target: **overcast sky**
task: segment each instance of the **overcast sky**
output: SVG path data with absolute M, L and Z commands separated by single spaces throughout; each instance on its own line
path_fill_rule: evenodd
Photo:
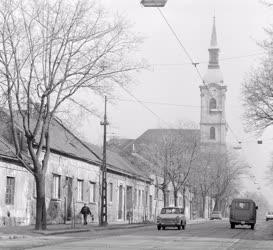
M 228 123 L 232 130 L 228 132 L 228 144 L 235 145 L 237 140 L 243 141 L 240 153 L 242 157 L 246 159 L 252 167 L 251 172 L 255 177 L 256 184 L 245 177 L 246 188 L 252 191 L 261 186 L 260 192 L 265 193 L 268 199 L 272 193 L 265 179 L 265 172 L 266 166 L 269 162 L 269 153 L 273 150 L 272 137 L 272 131 L 267 131 L 262 137 L 265 141 L 263 145 L 257 145 L 256 138 L 249 134 L 244 133 L 241 102 L 241 85 L 244 79 L 253 66 L 257 65 L 262 54 L 262 50 L 257 46 L 257 42 L 263 40 L 266 36 L 263 28 L 273 23 L 273 9 L 266 7 L 257 0 L 169 0 L 162 11 L 195 62 L 200 62 L 199 68 L 202 75 L 206 73 L 208 58 L 208 49 L 211 33 L 214 12 L 216 17 L 216 26 L 218 42 L 220 49 L 220 66 L 224 76 L 224 83 L 227 87 L 226 111 Z M 119 13 L 127 18 L 133 25 L 132 30 L 145 38 L 139 49 L 138 55 L 146 59 L 151 66 L 151 70 L 144 71 L 136 76 L 135 83 L 128 88 L 138 99 L 146 102 L 165 103 L 170 105 L 164 105 L 145 103 L 157 116 L 154 115 L 138 103 L 133 101 L 132 97 L 122 90 L 118 90 L 119 98 L 123 101 L 118 101 L 114 104 L 109 104 L 108 113 L 110 125 L 109 130 L 109 135 L 130 138 L 136 138 L 148 129 L 166 127 L 166 123 L 173 125 L 180 121 L 193 121 L 198 125 L 200 121 L 200 95 L 199 86 L 201 82 L 186 55 L 177 42 L 157 9 L 153 8 L 145 8 L 140 5 L 140 0 L 100 0 L 99 2 L 111 13 Z M 99 123 L 99 119 L 95 117 L 86 117 L 86 123 L 83 122 L 81 132 L 88 140 L 96 144 L 102 144 L 102 129 Z M 102 112 L 103 106 L 97 108 Z

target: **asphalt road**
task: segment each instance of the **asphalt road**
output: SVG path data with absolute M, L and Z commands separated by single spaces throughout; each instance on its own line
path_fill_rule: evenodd
M 230 229 L 228 221 L 213 221 L 200 224 L 188 225 L 185 231 L 183 230 L 179 231 L 175 229 L 164 230 L 158 231 L 155 226 L 150 226 L 136 229 L 122 230 L 111 230 L 95 233 L 93 232 L 74 234 L 63 236 L 55 237 L 53 241 L 44 242 L 45 246 L 32 249 L 43 250 L 49 249 L 60 250 L 78 249 L 76 250 L 91 249 L 95 249 L 106 250 L 110 249 L 129 250 L 139 249 L 143 250 L 149 249 L 158 250 L 181 249 L 198 249 L 202 250 L 223 249 L 255 249 L 259 250 L 268 249 L 273 249 L 273 222 L 258 221 L 255 230 L 252 230 L 248 227 L 238 227 L 235 229 Z M 31 249 L 29 245 L 26 249 Z

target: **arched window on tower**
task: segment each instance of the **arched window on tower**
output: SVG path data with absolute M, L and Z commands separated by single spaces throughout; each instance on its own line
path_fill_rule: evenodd
M 215 132 L 215 127 L 211 127 L 210 130 L 210 138 L 211 140 L 215 140 L 216 139 Z
M 211 110 L 212 109 L 216 109 L 216 99 L 215 98 L 211 98 L 209 104 L 209 109 Z

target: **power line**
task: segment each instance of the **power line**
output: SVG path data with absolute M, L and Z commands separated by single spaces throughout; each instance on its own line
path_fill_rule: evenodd
M 230 57 L 225 58 L 221 58 L 221 62 L 237 59 L 251 57 L 264 54 L 263 52 L 259 52 L 261 53 L 256 53 L 245 55 Z M 166 67 L 173 66 L 177 66 L 192 65 L 192 63 L 182 62 L 184 63 L 158 63 L 158 64 L 156 63 L 152 64 L 153 66 Z M 206 64 L 209 62 L 207 61 L 200 61 L 197 63 L 202 64 Z
M 198 108 L 200 108 L 200 106 L 196 105 L 189 105 L 179 104 L 171 103 L 161 102 L 147 101 L 139 100 L 143 103 L 152 104 L 159 105 L 168 106 L 183 107 Z M 134 100 L 126 99 L 116 98 L 115 98 L 116 100 L 128 102 L 137 102 Z
M 151 113 L 159 119 L 159 121 L 161 121 L 167 125 L 168 126 L 170 126 L 170 124 L 162 119 L 161 117 L 152 110 L 140 100 L 135 96 L 127 89 L 121 84 L 119 84 L 122 89 L 126 92 L 132 97 L 140 104 Z
M 160 8 L 157 8 L 160 14 L 165 21 L 169 28 L 179 44 L 182 49 L 185 53 L 188 58 L 195 69 L 201 81 L 207 89 L 211 97 L 213 97 L 213 96 L 210 91 L 207 85 L 203 79 L 203 78 L 198 68 L 197 69 L 198 62 L 194 62 L 194 61 L 191 56 L 189 52 L 188 52 L 171 25 L 168 21 L 167 19 Z M 226 123 L 227 127 L 230 129 L 234 137 L 238 143 L 240 142 L 237 138 L 227 122 Z

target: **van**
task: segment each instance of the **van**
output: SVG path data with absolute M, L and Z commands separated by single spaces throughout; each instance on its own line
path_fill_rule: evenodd
M 231 229 L 235 229 L 235 225 L 250 225 L 252 230 L 254 229 L 256 222 L 256 211 L 258 208 L 253 200 L 249 199 L 233 199 L 230 206 L 230 217 L 229 217 Z

